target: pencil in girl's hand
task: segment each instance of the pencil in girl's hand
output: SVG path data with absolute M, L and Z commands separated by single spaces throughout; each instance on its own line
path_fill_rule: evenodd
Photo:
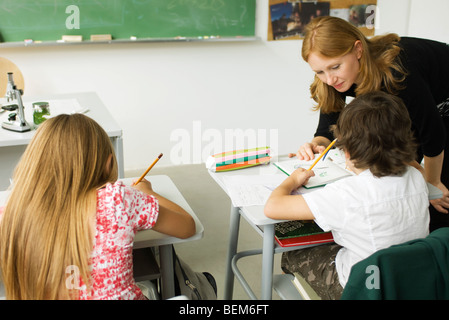
M 162 152 L 149 167 L 137 181 L 133 183 L 133 185 L 137 185 L 146 175 L 159 160 L 163 155 Z
M 312 170 L 312 169 L 323 156 L 327 154 L 327 153 L 330 149 L 335 143 L 338 140 L 336 139 L 335 138 L 323 152 L 315 161 L 308 170 Z

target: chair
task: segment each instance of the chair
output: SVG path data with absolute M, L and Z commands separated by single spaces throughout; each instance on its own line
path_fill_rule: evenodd
M 449 299 L 449 228 L 439 228 L 423 239 L 418 239 L 378 251 L 353 266 L 347 283 L 342 294 L 342 300 L 413 300 L 418 299 L 430 300 Z
M 4 286 L 2 282 L 1 281 L 0 279 L 0 300 L 4 300 L 6 299 L 6 295 Z
M 296 287 L 297 288 L 300 295 L 303 300 L 321 300 L 321 298 L 316 292 L 307 282 L 303 276 L 296 272 L 293 276 L 294 278 L 292 282 Z
M 15 85 L 16 85 L 17 89 L 21 89 L 23 93 L 24 87 L 24 79 L 22 73 L 16 65 L 11 61 L 5 58 L 1 57 L 0 58 L 0 97 L 4 97 L 6 92 L 7 85 L 8 79 L 7 74 L 8 72 L 12 72 Z

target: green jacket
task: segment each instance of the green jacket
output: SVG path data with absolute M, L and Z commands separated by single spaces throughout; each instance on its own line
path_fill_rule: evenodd
M 341 299 L 348 300 L 402 300 L 423 299 L 428 300 L 449 299 L 449 228 L 439 228 L 423 239 L 418 239 L 384 249 L 377 252 L 353 266 L 347 283 L 344 289 Z

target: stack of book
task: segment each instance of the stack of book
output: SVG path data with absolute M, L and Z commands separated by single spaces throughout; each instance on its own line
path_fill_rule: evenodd
M 332 233 L 323 231 L 314 221 L 297 220 L 295 221 L 288 221 L 275 224 L 275 239 L 280 246 L 284 247 L 301 246 L 306 245 L 330 243 L 334 241 L 333 238 Z M 294 273 L 291 281 L 304 300 L 320 300 L 320 298 L 300 274 Z
M 313 221 L 301 221 L 297 220 L 295 221 L 291 221 L 283 222 L 275 224 L 275 239 L 280 246 L 285 247 L 297 246 L 315 244 L 330 243 L 334 241 L 333 237 L 331 232 L 325 232 Z

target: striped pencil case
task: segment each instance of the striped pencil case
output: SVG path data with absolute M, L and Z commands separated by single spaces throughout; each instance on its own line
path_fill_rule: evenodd
M 258 147 L 260 148 L 244 149 L 231 151 L 219 153 L 211 156 L 207 159 L 206 163 L 206 167 L 210 170 L 216 172 L 235 170 L 246 168 L 263 164 L 268 164 L 271 160 L 269 147 Z

